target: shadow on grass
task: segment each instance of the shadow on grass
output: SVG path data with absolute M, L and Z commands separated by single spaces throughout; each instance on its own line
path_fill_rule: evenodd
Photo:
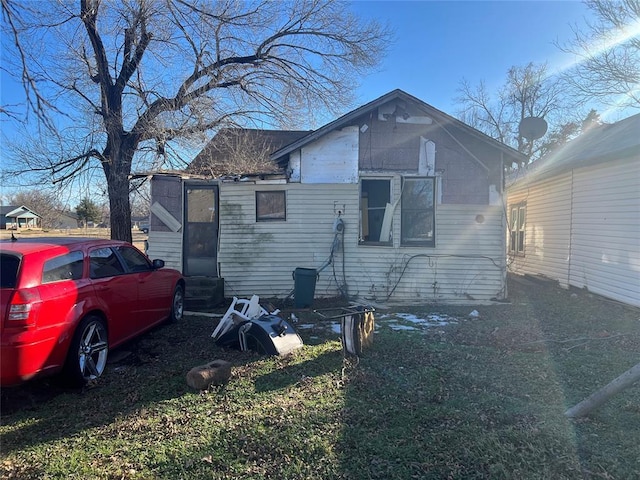
M 474 320 L 465 319 L 470 307 L 403 306 L 404 311 L 420 317 L 435 310 L 462 319 L 436 335 L 427 331 L 395 331 L 383 325 L 375 334 L 373 346 L 357 360 L 344 360 L 340 345 L 329 327 L 301 333 L 306 346 L 289 358 L 263 357 L 247 352 L 222 351 L 211 342 L 212 325 L 205 318 L 159 329 L 144 337 L 132 355 L 137 361 L 114 366 L 96 388 L 77 393 L 62 392 L 33 407 L 25 406 L 2 419 L 21 426 L 2 437 L 3 455 L 48 442 L 39 461 L 47 466 L 52 449 L 74 448 L 78 460 L 85 463 L 88 456 L 103 478 L 126 478 L 133 464 L 139 478 L 329 479 L 556 478 L 581 480 L 591 478 L 640 478 L 636 458 L 640 458 L 638 386 L 616 397 L 589 420 L 569 421 L 563 415 L 564 409 L 629 362 L 637 362 L 638 310 L 617 306 L 586 295 L 557 289 L 554 285 L 510 285 L 511 305 L 476 307 L 482 316 Z M 231 361 L 235 369 L 228 387 L 201 393 L 188 391 L 183 377 L 190 368 L 218 357 Z M 606 340 L 564 342 L 583 337 L 599 339 L 604 329 L 611 336 Z M 18 453 L 10 460 L 27 463 L 34 455 Z M 44 466 L 42 471 L 33 470 L 33 475 L 56 477 Z
M 95 383 L 81 389 L 65 388 L 57 377 L 33 381 L 17 387 L 2 389 L 1 421 L 4 429 L 9 431 L 2 436 L 2 455 L 69 436 L 84 430 L 109 424 L 117 418 L 130 415 L 145 407 L 183 395 L 189 391 L 185 381 L 186 372 L 197 364 L 210 361 L 211 340 L 204 332 L 206 319 L 194 328 L 191 337 L 186 323 L 161 325 L 141 337 L 113 350 L 105 374 Z M 13 430 L 11 425 L 20 425 Z M 122 359 L 114 362 L 113 357 Z
M 340 371 L 342 364 L 342 357 L 335 352 L 330 352 L 324 353 L 310 360 L 295 364 L 269 372 L 259 376 L 255 380 L 255 390 L 258 392 L 271 392 L 284 389 L 302 382 L 308 382 L 315 377 L 321 376 L 333 372 Z

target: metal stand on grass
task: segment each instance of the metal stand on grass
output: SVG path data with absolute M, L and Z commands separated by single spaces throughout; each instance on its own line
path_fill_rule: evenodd
M 340 319 L 341 333 L 341 337 L 343 348 L 343 352 L 345 356 L 357 356 L 361 355 L 363 350 L 371 346 L 373 342 L 373 336 L 375 325 L 374 308 L 367 306 L 352 306 L 338 309 L 329 309 L 315 310 L 313 311 L 323 319 L 329 320 Z

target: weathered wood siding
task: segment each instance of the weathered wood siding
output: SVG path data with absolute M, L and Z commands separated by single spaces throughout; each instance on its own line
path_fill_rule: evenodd
M 640 158 L 636 158 L 632 163 L 620 161 L 576 170 L 574 174 L 573 193 L 573 210 L 570 276 L 570 284 L 579 287 L 586 287 L 592 292 L 633 305 L 640 306 Z
M 509 270 L 518 274 L 541 274 L 557 280 L 564 287 L 568 286 L 571 220 L 571 173 L 569 172 L 545 182 L 515 190 L 509 192 L 508 201 L 507 216 L 510 216 L 511 207 L 522 202 L 526 203 L 525 248 L 524 255 L 509 255 Z
M 588 289 L 595 293 L 633 305 L 640 306 L 640 176 L 639 159 L 635 158 L 582 168 L 520 188 L 509 189 L 509 207 L 522 201 L 526 201 L 526 214 L 525 255 L 512 257 L 511 271 L 521 274 L 541 274 L 558 281 L 562 285 Z
M 504 295 L 504 217 L 502 208 L 489 206 L 438 205 L 436 215 L 436 248 L 400 247 L 400 233 L 394 234 L 393 246 L 358 245 L 359 191 L 357 184 L 300 184 L 272 185 L 225 183 L 220 185 L 220 275 L 225 278 L 227 295 L 275 297 L 287 296 L 295 286 L 291 273 L 298 267 L 318 269 L 329 256 L 334 238 L 333 224 L 340 211 L 345 224 L 344 248 L 337 251 L 333 263 L 320 273 L 315 293 L 318 297 L 339 295 L 338 285 L 346 284 L 350 295 L 361 299 L 384 300 L 403 301 L 436 301 L 445 303 L 481 301 Z M 255 190 L 283 190 L 287 192 L 287 220 L 283 222 L 255 222 Z M 401 212 L 399 207 L 394 214 L 394 231 L 399 233 Z M 395 176 L 393 192 L 399 196 L 400 176 Z

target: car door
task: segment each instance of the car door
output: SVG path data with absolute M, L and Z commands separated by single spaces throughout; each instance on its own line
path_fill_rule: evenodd
M 93 284 L 96 294 L 109 318 L 109 338 L 111 343 L 119 343 L 133 336 L 139 329 L 138 283 L 128 275 L 126 275 L 126 270 L 119 257 L 111 247 L 106 246 L 91 249 L 89 252 L 90 278 Z
M 138 285 L 138 312 L 139 328 L 144 329 L 166 318 L 170 311 L 173 285 L 161 271 L 154 269 L 146 256 L 132 246 L 117 246 L 116 250 L 126 265 L 128 271 L 127 276 Z

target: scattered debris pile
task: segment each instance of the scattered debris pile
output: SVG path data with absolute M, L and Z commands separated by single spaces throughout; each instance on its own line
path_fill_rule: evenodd
M 302 340 L 291 325 L 278 315 L 280 311 L 276 309 L 269 311 L 261 305 L 257 295 L 253 295 L 250 300 L 234 297 L 227 311 L 212 334 L 216 341 L 216 344 L 222 347 L 235 348 L 242 350 L 253 350 L 265 355 L 286 355 L 303 346 Z

